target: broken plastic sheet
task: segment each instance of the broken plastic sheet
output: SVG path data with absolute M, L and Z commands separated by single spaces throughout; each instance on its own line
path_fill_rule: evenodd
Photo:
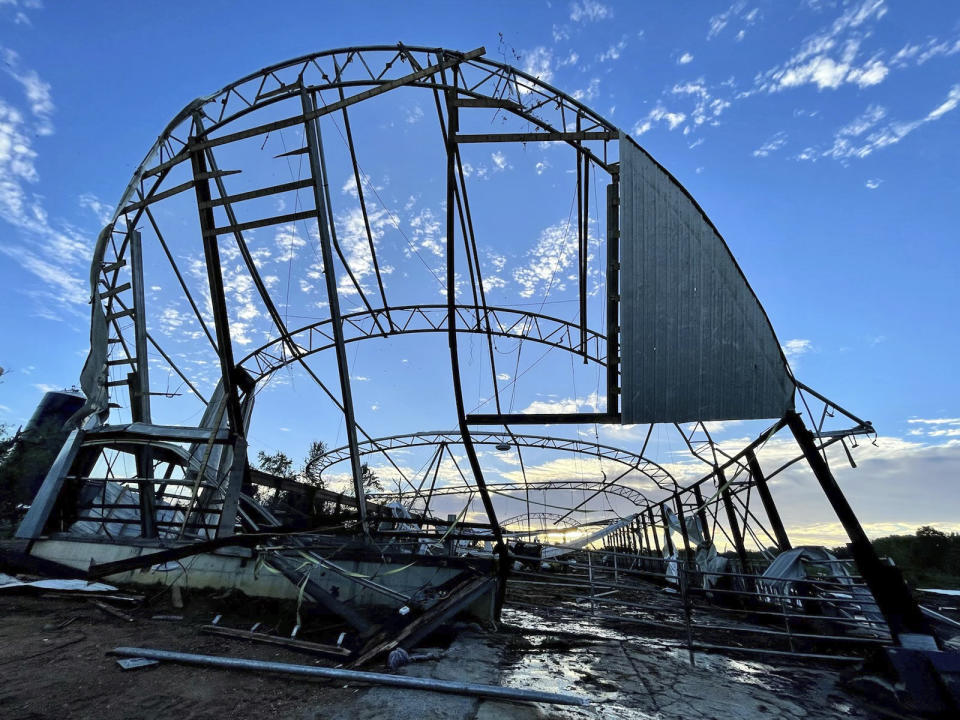
M 20 587 L 31 587 L 45 590 L 78 592 L 89 592 L 96 593 L 117 591 L 118 587 L 96 582 L 90 582 L 80 579 L 47 579 L 27 582 L 19 580 L 12 576 L 0 573 L 0 591 Z
M 541 559 L 547 559 L 564 555 L 576 550 L 583 548 L 622 528 L 630 526 L 638 516 L 636 514 L 624 518 L 590 535 L 568 542 L 561 546 L 557 545 L 544 546 L 541 552 Z
M 715 586 L 721 577 L 713 573 L 722 573 L 727 571 L 729 563 L 728 559 L 718 555 L 716 548 L 712 542 L 707 542 L 705 531 L 701 526 L 700 517 L 694 513 L 685 518 L 688 539 L 695 544 L 696 548 L 694 559 L 697 567 L 703 575 L 702 580 L 704 589 L 709 589 Z M 667 559 L 666 577 L 669 582 L 677 583 L 677 554 L 676 550 Z M 682 534 L 682 528 L 678 516 L 667 509 L 667 521 L 671 530 Z
M 95 507 L 100 504 L 113 505 L 139 505 L 139 492 L 114 481 L 107 481 L 100 488 L 93 483 L 88 483 L 82 488 L 79 505 L 87 517 L 97 517 L 97 520 L 78 520 L 69 527 L 70 534 L 116 537 L 140 536 L 139 511 L 131 508 L 107 508 Z M 182 522 L 182 513 L 176 509 L 161 505 L 156 508 L 156 519 L 165 522 Z M 175 534 L 174 525 L 163 525 L 158 528 L 159 536 L 171 536 Z M 138 522 L 121 522 L 133 520 Z

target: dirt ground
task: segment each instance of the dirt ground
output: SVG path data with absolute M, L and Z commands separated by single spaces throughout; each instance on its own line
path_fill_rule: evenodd
M 305 664 L 335 664 L 282 648 L 201 634 L 199 628 L 221 614 L 220 625 L 248 629 L 256 620 L 284 635 L 294 623 L 292 609 L 208 596 L 187 597 L 184 609 L 172 608 L 168 591 L 133 608 L 115 604 L 134 619 L 131 623 L 107 613 L 84 598 L 4 591 L 0 596 L 0 718 L 207 719 L 272 717 L 340 720 L 492 718 L 745 718 L 875 719 L 857 706 L 859 701 L 840 690 L 837 674 L 824 669 L 776 667 L 717 655 L 698 654 L 696 667 L 690 667 L 687 655 L 675 642 L 625 635 L 587 620 L 552 619 L 523 610 L 506 608 L 499 630 L 473 628 L 433 642 L 448 646 L 443 659 L 410 665 L 398 671 L 403 674 L 528 688 L 579 695 L 592 700 L 585 708 L 497 702 L 415 690 L 375 687 L 165 663 L 124 672 L 107 652 L 116 646 L 134 646 Z M 320 642 L 335 643 L 339 628 L 314 621 L 306 637 Z M 381 661 L 363 669 L 387 672 Z M 155 615 L 182 615 L 178 620 L 155 619 Z

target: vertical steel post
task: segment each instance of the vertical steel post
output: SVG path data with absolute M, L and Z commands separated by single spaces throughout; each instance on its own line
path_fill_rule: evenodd
M 800 415 L 790 411 L 786 417 L 787 423 L 828 500 L 850 539 L 849 548 L 864 580 L 874 597 L 889 627 L 895 641 L 900 642 L 900 635 L 906 633 L 933 636 L 929 625 L 912 596 L 900 572 L 896 567 L 884 564 L 877 555 L 869 539 L 815 443 L 813 434 L 806 428 Z
M 652 508 L 652 506 L 647 508 L 647 511 L 650 523 L 650 529 L 657 555 L 661 555 L 661 548 L 657 531 L 657 526 Z
M 790 541 L 764 475 L 754 452 L 750 449 L 746 454 L 749 469 L 760 498 L 781 552 L 791 549 Z
M 231 432 L 238 433 L 242 431 L 242 416 L 236 388 L 236 376 L 229 325 L 229 320 L 224 291 L 222 272 L 209 184 L 209 176 L 204 151 L 194 147 L 190 152 L 194 179 L 194 185 L 198 208 L 217 344 L 223 382 L 227 416 Z
M 306 89 L 301 89 L 301 100 L 310 167 L 313 179 L 313 190 L 324 270 L 324 276 L 328 298 L 344 415 L 358 516 L 363 534 L 370 534 L 366 522 L 366 506 L 356 428 L 348 361 L 345 347 L 333 253 L 333 234 L 335 230 L 332 221 L 332 208 L 328 208 L 327 197 L 328 180 L 324 173 L 322 142 L 318 118 L 310 117 L 315 110 L 314 100 Z
M 721 489 L 721 496 L 726 512 L 728 522 L 736 551 L 740 560 L 741 566 L 741 572 L 745 574 L 749 574 L 748 560 L 740 527 L 724 473 L 722 468 L 716 466 L 715 470 Z
M 446 231 L 447 235 L 446 286 L 448 321 L 448 343 L 450 351 L 453 386 L 459 426 L 464 446 L 497 546 L 497 553 L 500 559 L 500 572 L 504 574 L 509 570 L 509 557 L 497 519 L 496 512 L 488 491 L 466 420 L 466 415 L 461 384 L 457 332 L 455 255 L 457 171 L 456 163 L 457 153 L 456 135 L 459 131 L 459 115 L 453 92 L 447 91 L 446 102 L 448 118 L 448 128 L 446 148 L 447 160 Z M 501 579 L 501 595 L 498 599 L 498 607 L 502 602 L 502 593 L 505 587 L 505 575 Z M 456 86 L 456 68 L 453 75 Z
M 619 377 L 619 272 L 620 268 L 619 257 L 619 176 L 614 173 L 612 181 L 607 187 L 606 278 L 607 308 L 606 319 L 607 413 L 614 413 L 619 411 L 620 382 Z
M 147 338 L 142 245 L 140 232 L 132 228 L 128 235 L 130 250 L 131 286 L 133 294 L 136 370 L 128 376 L 131 398 L 131 419 L 135 422 L 151 423 L 151 417 L 149 381 L 148 342 Z M 139 499 L 141 535 L 145 538 L 153 538 L 157 536 L 155 511 L 153 451 L 149 445 L 144 445 L 136 452 L 136 470 Z
M 685 553 L 683 565 L 687 565 L 691 561 L 692 555 L 687 526 L 685 520 L 685 515 L 683 511 L 682 501 L 679 495 L 675 495 L 674 497 L 677 514 L 681 530 L 681 535 L 683 540 Z

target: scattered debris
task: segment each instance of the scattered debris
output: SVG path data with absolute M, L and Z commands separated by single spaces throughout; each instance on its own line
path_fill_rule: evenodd
M 159 661 L 140 657 L 138 658 L 120 658 L 116 660 L 117 664 L 124 670 L 129 670 L 140 669 L 146 667 L 153 667 L 159 665 Z
M 135 622 L 135 618 L 122 611 L 96 599 L 90 599 L 89 602 L 102 611 L 126 622 Z

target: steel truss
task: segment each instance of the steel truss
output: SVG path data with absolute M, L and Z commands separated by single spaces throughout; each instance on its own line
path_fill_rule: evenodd
M 457 305 L 455 329 L 459 333 L 474 333 L 534 342 L 581 355 L 593 363 L 606 366 L 606 337 L 599 332 L 588 330 L 585 350 L 579 335 L 579 326 L 569 321 L 539 313 L 490 306 Z M 345 343 L 375 338 L 382 338 L 405 334 L 448 332 L 450 316 L 446 305 L 420 305 L 416 306 L 396 306 L 347 314 L 342 317 Z M 290 354 L 288 341 L 276 340 L 261 346 L 237 362 L 244 366 L 257 381 L 301 358 L 336 347 L 331 331 L 332 321 L 328 318 L 289 332 L 297 353 Z

